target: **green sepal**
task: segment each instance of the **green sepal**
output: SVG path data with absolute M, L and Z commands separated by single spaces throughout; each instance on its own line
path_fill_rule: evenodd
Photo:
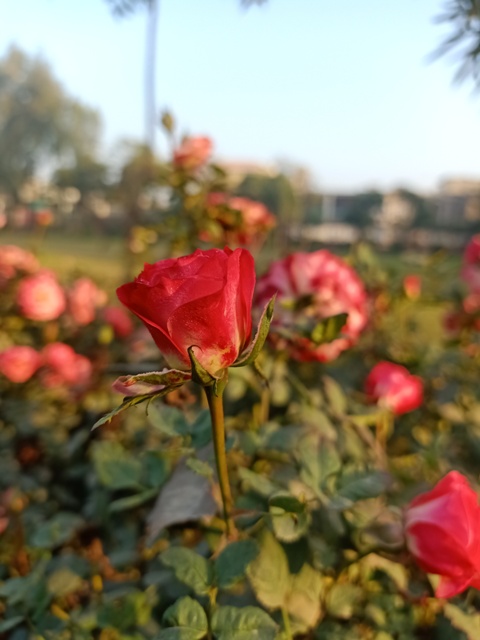
M 178 387 L 182 386 L 183 382 L 181 384 L 173 385 L 165 388 L 160 391 L 153 393 L 124 398 L 123 402 L 118 406 L 98 420 L 93 426 L 92 431 L 100 426 L 109 422 L 118 414 L 131 407 L 146 402 L 150 403 L 153 400 L 162 397 Z
M 276 293 L 270 300 L 265 307 L 259 322 L 255 336 L 249 346 L 239 357 L 239 359 L 231 366 L 236 367 L 245 366 L 251 364 L 255 361 L 264 345 L 268 334 L 273 316 Z
M 191 371 L 191 379 L 196 383 L 204 387 L 210 386 L 216 383 L 217 379 L 208 372 L 200 363 L 196 357 L 193 350 L 195 346 L 194 344 L 187 349 L 188 353 L 191 363 L 192 370 Z

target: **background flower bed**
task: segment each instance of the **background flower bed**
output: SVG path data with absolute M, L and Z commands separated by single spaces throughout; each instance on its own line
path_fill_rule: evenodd
M 197 388 L 187 385 L 149 406 L 147 415 L 142 406 L 121 413 L 92 433 L 92 424 L 120 401 L 110 384 L 119 375 L 163 367 L 158 351 L 140 326 L 121 335 L 104 311 L 113 301 L 113 286 L 123 282 L 118 260 L 107 274 L 105 256 L 88 258 L 89 292 L 106 288 L 111 300 L 97 296 L 89 321 L 75 313 L 72 297 L 79 288 L 85 256 L 81 243 L 76 271 L 71 271 L 72 252 L 50 254 L 47 236 L 38 268 L 57 266 L 52 277 L 66 296 L 53 318 L 39 319 L 18 304 L 18 290 L 31 274 L 20 268 L 2 284 L 1 352 L 15 345 L 29 345 L 41 358 L 23 385 L 10 379 L 5 367 L 1 378 L 0 581 L 1 634 L 9 638 L 124 638 L 193 639 L 294 638 L 336 639 L 479 638 L 480 630 L 479 599 L 475 589 L 448 601 L 433 597 L 437 578 L 420 571 L 405 546 L 403 512 L 413 497 L 428 490 L 452 468 L 464 473 L 477 489 L 480 425 L 477 395 L 478 348 L 477 307 L 461 278 L 460 260 L 439 253 L 431 256 L 376 256 L 365 244 L 354 247 L 344 258 L 359 275 L 367 290 L 368 324 L 357 342 L 332 362 L 297 362 L 288 351 L 289 340 L 265 347 L 257 363 L 269 383 L 252 368 L 232 369 L 226 393 L 228 459 L 240 539 L 227 542 L 219 509 L 208 410 Z M 394 418 L 365 394 L 365 379 L 380 361 L 397 363 L 425 382 L 422 406 Z M 89 375 L 80 377 L 74 363 L 56 384 L 49 384 L 48 345 L 60 343 L 90 362 Z M 241 224 L 234 210 L 210 213 L 219 241 Z M 205 220 L 197 215 L 202 205 L 187 200 L 181 181 L 174 206 L 187 207 L 186 221 L 200 232 Z M 256 266 L 261 276 L 277 256 L 267 243 Z M 196 237 L 173 230 L 174 247 L 184 246 Z M 413 272 L 422 278 L 415 288 L 403 277 Z M 150 253 L 166 250 L 157 246 Z

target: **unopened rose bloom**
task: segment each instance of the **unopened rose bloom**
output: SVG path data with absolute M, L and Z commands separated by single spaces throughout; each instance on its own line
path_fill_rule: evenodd
M 365 381 L 365 392 L 370 400 L 391 411 L 396 415 L 400 415 L 411 411 L 419 407 L 423 401 L 423 383 L 420 377 L 412 375 L 405 367 L 390 362 L 382 361 L 372 368 Z
M 207 163 L 212 151 L 212 141 L 207 137 L 186 137 L 179 146 L 175 149 L 173 157 L 173 164 L 178 167 L 187 170 L 197 169 Z
M 412 300 L 416 300 L 420 297 L 421 293 L 422 285 L 421 277 L 415 274 L 411 274 L 404 277 L 403 282 L 403 287 L 406 297 Z
M 63 290 L 53 273 L 46 271 L 42 271 L 37 274 L 26 277 L 21 281 L 18 288 L 16 301 L 23 316 L 32 320 L 45 321 L 56 319 L 63 313 L 66 307 L 66 298 Z
M 108 306 L 103 311 L 103 320 L 112 327 L 117 338 L 127 338 L 133 331 L 133 324 L 131 319 L 122 307 Z
M 257 290 L 257 305 L 262 306 L 277 292 L 277 298 L 273 329 L 287 330 L 287 337 L 283 331 L 282 337 L 292 357 L 301 361 L 318 361 L 325 362 L 333 360 L 356 342 L 367 322 L 367 296 L 362 282 L 354 270 L 340 258 L 325 249 L 310 253 L 293 253 L 284 259 L 272 263 L 267 273 L 259 280 Z M 328 343 L 317 344 L 304 335 L 325 318 L 343 313 L 349 314 L 346 323 L 341 330 L 339 337 Z
M 466 247 L 463 256 L 463 264 L 461 272 L 461 277 L 466 283 L 471 293 L 480 293 L 480 234 L 473 236 Z
M 30 379 L 40 367 L 41 361 L 41 356 L 36 350 L 28 346 L 11 346 L 0 353 L 0 372 L 12 382 L 19 383 L 23 383 Z
M 441 578 L 434 594 L 439 598 L 450 598 L 460 593 L 470 586 L 480 589 L 480 509 L 477 495 L 463 475 L 456 471 L 451 471 L 430 491 L 422 494 L 413 500 L 406 511 L 405 530 L 407 547 L 421 568 L 428 573 L 438 574 Z
M 260 238 L 265 237 L 266 233 L 276 226 L 276 218 L 263 203 L 242 197 L 232 197 L 227 194 L 219 192 L 213 192 L 207 196 L 207 205 L 213 218 L 223 229 L 226 239 L 237 244 L 249 244 Z
M 180 258 L 163 260 L 153 264 L 146 264 L 142 273 L 132 282 L 123 285 L 116 291 L 120 301 L 144 322 L 171 368 L 190 370 L 191 365 L 187 350 L 195 345 L 194 353 L 199 362 L 212 376 L 233 364 L 250 340 L 252 326 L 251 309 L 255 278 L 254 262 L 250 253 L 245 249 L 226 250 L 212 249 L 207 251 L 197 250 L 193 254 Z
M 44 385 L 49 388 L 62 385 L 78 387 L 84 386 L 90 381 L 92 370 L 92 365 L 88 358 L 76 353 L 73 348 L 66 344 L 57 342 L 47 345 L 42 352 L 42 363 L 44 367 L 42 374 L 42 380 Z
M 81 325 L 86 325 L 91 323 L 95 319 L 96 309 L 106 303 L 106 293 L 100 290 L 92 280 L 86 277 L 82 277 L 75 281 L 68 293 L 68 309 L 76 324 Z

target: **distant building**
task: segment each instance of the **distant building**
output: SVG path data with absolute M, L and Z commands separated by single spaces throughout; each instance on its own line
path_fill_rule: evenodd
M 451 179 L 443 181 L 440 185 L 439 192 L 436 199 L 437 203 L 436 212 L 436 222 L 439 226 L 448 227 L 466 227 L 472 223 L 480 221 L 480 180 L 466 179 Z

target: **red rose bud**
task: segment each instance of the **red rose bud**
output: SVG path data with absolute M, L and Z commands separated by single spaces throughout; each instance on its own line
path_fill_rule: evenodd
M 365 392 L 370 400 L 390 410 L 396 415 L 400 415 L 412 411 L 420 406 L 423 401 L 423 381 L 418 377 L 413 375 L 403 366 L 384 361 L 374 366 L 368 375 L 365 381 Z
M 412 300 L 416 300 L 420 297 L 421 293 L 422 285 L 421 277 L 417 275 L 412 274 L 404 277 L 403 282 L 403 287 L 406 297 Z
M 178 167 L 187 170 L 191 170 L 199 168 L 205 164 L 210 156 L 212 151 L 212 141 L 207 137 L 187 137 L 182 142 L 180 146 L 174 151 L 173 160 L 173 164 Z
M 188 256 L 160 261 L 154 264 L 146 264 L 143 271 L 133 282 L 125 284 L 116 290 L 119 300 L 145 323 L 160 351 L 173 369 L 191 370 L 191 362 L 188 350 L 191 346 L 198 363 L 212 376 L 232 365 L 250 341 L 252 327 L 251 310 L 255 278 L 254 262 L 250 253 L 245 249 L 226 250 L 213 249 L 206 251 L 198 250 Z
M 318 361 L 325 362 L 333 360 L 343 351 L 351 347 L 357 340 L 367 322 L 367 298 L 363 284 L 355 271 L 340 258 L 325 250 L 320 250 L 312 253 L 294 253 L 282 260 L 274 262 L 265 276 L 260 279 L 258 285 L 257 304 L 262 305 L 276 293 L 277 297 L 275 324 L 278 335 L 285 336 L 286 345 L 292 357 L 301 361 Z M 327 318 L 346 314 L 346 320 L 337 338 L 319 345 L 307 332 Z M 306 330 L 302 333 L 304 323 Z
M 419 496 L 411 502 L 406 512 L 405 529 L 407 547 L 423 571 L 442 576 L 434 594 L 440 598 L 450 598 L 460 593 L 470 586 L 480 589 L 480 509 L 477 495 L 469 485 L 465 477 L 457 471 L 451 471 L 432 490 Z

